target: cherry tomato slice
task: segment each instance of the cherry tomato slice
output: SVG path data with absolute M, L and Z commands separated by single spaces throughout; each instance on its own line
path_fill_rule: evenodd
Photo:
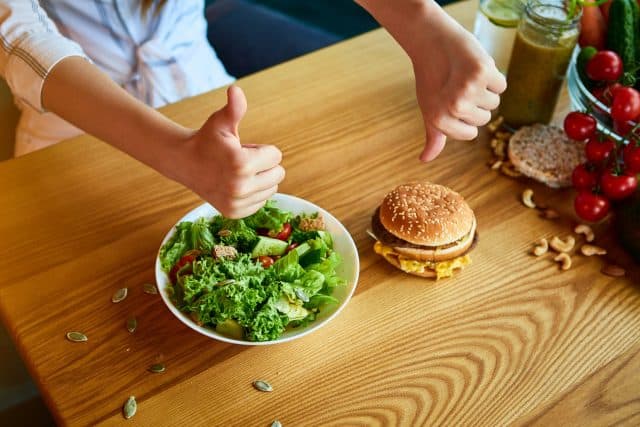
M 615 121 L 622 122 L 626 122 L 632 120 L 636 120 L 640 115 L 640 93 L 632 87 L 623 87 L 618 89 L 617 89 L 614 95 L 611 107 L 611 116 Z
M 287 246 L 285 253 L 289 253 L 292 250 L 299 246 L 299 244 L 295 242 L 292 243 Z
M 197 250 L 193 250 L 185 253 L 176 263 L 169 272 L 169 276 L 172 283 L 175 284 L 177 280 L 177 273 L 185 266 L 194 262 L 197 257 L 201 252 Z
M 275 238 L 279 240 L 287 241 L 292 232 L 292 228 L 290 223 L 284 223 L 282 229 L 277 233 L 273 233 L 273 231 L 270 235 Z
M 564 128 L 565 132 L 570 139 L 580 141 L 585 140 L 595 135 L 597 124 L 595 118 L 585 113 L 574 111 L 567 115 L 564 120 Z
M 638 184 L 637 178 L 633 175 L 617 174 L 610 170 L 602 175 L 600 182 L 602 190 L 607 197 L 612 200 L 622 200 L 634 194 Z
M 611 140 L 607 138 L 602 141 L 595 137 L 591 137 L 588 141 L 585 146 L 586 157 L 590 162 L 599 163 L 607 159 L 615 147 L 615 143 Z
M 593 80 L 600 81 L 617 81 L 622 76 L 623 70 L 623 64 L 619 55 L 612 51 L 605 50 L 597 52 L 587 63 L 586 70 L 587 76 Z
M 585 191 L 579 193 L 576 197 L 574 203 L 574 208 L 578 216 L 585 221 L 594 222 L 602 220 L 609 212 L 610 208 L 610 204 L 609 200 L 601 195 L 593 193 L 589 191 Z
M 266 256 L 259 256 L 257 259 L 261 264 L 263 268 L 267 269 L 267 268 L 271 267 L 274 263 L 275 262 L 273 258 L 265 255 Z
M 598 177 L 598 173 L 592 165 L 588 164 L 581 164 L 576 167 L 572 173 L 572 182 L 574 187 L 578 190 L 591 190 L 597 185 L 599 176 Z

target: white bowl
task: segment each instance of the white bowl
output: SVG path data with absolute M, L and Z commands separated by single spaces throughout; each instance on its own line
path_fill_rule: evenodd
M 345 307 L 355 290 L 359 275 L 359 258 L 356 246 L 351 236 L 347 230 L 334 216 L 311 202 L 289 195 L 277 193 L 272 198 L 278 207 L 294 214 L 319 212 L 323 216 L 326 227 L 333 237 L 334 248 L 341 256 L 342 261 L 337 270 L 338 275 L 346 280 L 346 285 L 336 287 L 331 295 L 340 302 L 322 308 L 318 314 L 316 320 L 305 327 L 289 328 L 276 340 L 257 342 L 233 339 L 219 333 L 212 329 L 198 325 L 186 314 L 182 312 L 173 304 L 167 290 L 171 285 L 168 275 L 162 270 L 159 257 L 156 257 L 155 270 L 156 280 L 159 292 L 164 302 L 169 309 L 179 320 L 192 329 L 211 338 L 230 343 L 244 345 L 268 345 L 290 341 L 308 334 L 320 328 L 334 318 Z M 206 203 L 194 209 L 181 218 L 178 223 L 185 221 L 194 221 L 198 218 L 203 217 L 211 218 L 220 213 L 210 205 Z M 160 247 L 164 245 L 176 231 L 175 225 L 165 236 Z

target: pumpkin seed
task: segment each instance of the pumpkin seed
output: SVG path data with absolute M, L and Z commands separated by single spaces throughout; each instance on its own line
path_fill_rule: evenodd
M 137 410 L 137 403 L 135 399 L 135 396 L 130 396 L 125 403 L 123 407 L 123 412 L 125 419 L 129 419 L 133 417 L 135 414 Z
M 228 237 L 233 233 L 230 230 L 226 229 L 222 229 L 218 232 L 218 236 L 223 237 Z
M 147 294 L 151 294 L 154 295 L 158 293 L 156 286 L 150 283 L 145 283 L 143 286 L 143 292 Z
M 263 380 L 257 380 L 253 382 L 253 386 L 258 390 L 264 392 L 269 392 L 273 391 L 273 387 L 267 382 Z
M 158 364 L 154 364 L 149 367 L 149 371 L 153 373 L 161 373 L 165 371 L 165 365 L 161 363 L 156 363 Z
M 282 423 L 278 420 L 274 420 L 272 424 L 271 423 L 271 427 L 282 427 Z
M 137 327 L 137 319 L 134 317 L 127 319 L 126 326 L 127 330 L 131 333 L 133 333 L 136 331 Z
M 124 300 L 127 296 L 128 292 L 128 288 L 122 288 L 118 290 L 113 294 L 112 299 L 111 299 L 113 303 L 118 303 Z
M 84 342 L 88 341 L 88 339 L 86 335 L 80 332 L 74 331 L 66 333 L 66 336 L 69 341 L 76 342 Z

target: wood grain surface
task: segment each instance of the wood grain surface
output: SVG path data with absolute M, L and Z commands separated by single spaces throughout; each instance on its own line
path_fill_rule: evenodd
M 185 327 L 171 315 L 158 296 L 143 294 L 142 284 L 153 281 L 155 255 L 164 234 L 184 213 L 202 202 L 191 192 L 93 138 L 82 137 L 0 165 L 0 207 L 0 313 L 58 423 L 65 425 L 116 425 L 267 426 L 277 418 L 285 426 L 548 425 L 638 425 L 640 421 L 640 293 L 638 270 L 615 245 L 604 225 L 597 229 L 598 242 L 608 247 L 615 261 L 627 265 L 629 276 L 617 279 L 599 274 L 604 260 L 575 255 L 572 269 L 562 273 L 549 255 L 537 260 L 529 254 L 533 242 L 541 237 L 570 234 L 573 223 L 571 190 L 553 191 L 530 181 L 509 179 L 489 170 L 485 164 L 491 156 L 485 132 L 474 142 L 450 141 L 440 158 L 426 165 L 417 161 L 424 135 L 409 61 L 387 33 L 376 31 L 238 81 L 249 99 L 249 111 L 240 129 L 243 142 L 277 144 L 283 151 L 287 177 L 279 191 L 308 199 L 333 213 L 354 236 L 361 259 L 361 276 L 354 298 L 337 318 L 315 333 L 286 344 L 264 347 L 240 347 L 210 340 Z M 374 254 L 367 232 L 372 214 L 384 195 L 396 185 L 413 180 L 430 180 L 453 187 L 464 195 L 478 217 L 480 242 L 472 254 L 473 264 L 453 278 L 436 282 L 403 274 Z M 197 126 L 224 102 L 224 91 L 215 91 L 162 109 L 165 114 L 186 125 Z M 544 220 L 518 200 L 526 187 L 534 189 L 536 198 L 564 214 L 559 221 Z M 475 14 L 475 2 L 463 2 L 447 9 L 469 28 Z M 138 414 L 126 422 L 120 409 L 129 395 L 137 396 Z M 82 330 L 89 338 L 88 343 L 72 344 L 63 337 L 70 330 Z M 275 391 L 260 394 L 250 386 L 255 379 L 269 380 Z M 119 305 L 110 302 L 114 290 L 128 286 L 131 295 Z M 129 335 L 124 324 L 130 315 L 138 317 L 138 331 Z M 159 361 L 167 366 L 163 374 L 149 374 L 147 367 Z

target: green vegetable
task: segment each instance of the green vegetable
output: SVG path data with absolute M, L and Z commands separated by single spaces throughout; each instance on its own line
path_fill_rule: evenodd
M 292 225 L 294 232 L 298 231 L 298 237 L 307 233 L 311 238 L 304 241 L 295 249 L 280 258 L 270 267 L 265 269 L 255 258 L 264 250 L 267 255 L 283 254 L 290 242 L 258 236 L 257 228 L 280 229 L 285 222 L 293 223 L 291 213 L 280 210 L 269 201 L 264 207 L 251 217 L 235 220 L 217 216 L 209 220 L 201 218 L 193 222 L 184 222 L 177 225 L 175 235 L 160 249 L 160 259 L 163 270 L 168 273 L 188 250 L 197 249 L 201 251 L 197 259 L 185 267 L 185 274 L 178 273 L 176 282 L 170 290 L 172 301 L 182 311 L 188 314 L 199 324 L 213 328 L 220 333 L 233 338 L 261 341 L 278 339 L 286 329 L 306 325 L 315 320 L 322 307 L 339 302 L 331 295 L 336 286 L 344 285 L 345 281 L 337 275 L 336 269 L 340 262 L 340 256 L 332 249 L 333 239 L 327 231 L 302 232 L 297 226 Z M 235 258 L 213 258 L 211 249 L 218 244 L 234 246 L 240 254 Z
M 260 256 L 269 256 L 280 255 L 284 254 L 288 246 L 288 242 L 286 241 L 276 239 L 263 236 L 259 236 L 256 244 L 253 249 L 251 253 L 251 257 L 256 258 Z
M 582 82 L 588 89 L 592 88 L 596 83 L 588 77 L 586 73 L 586 66 L 589 60 L 597 53 L 597 49 L 592 46 L 586 46 L 581 49 L 576 61 L 576 65 L 579 76 Z
M 284 223 L 289 222 L 291 218 L 291 213 L 281 210 L 275 206 L 275 201 L 269 200 L 261 209 L 252 215 L 244 219 L 247 225 L 253 229 L 264 228 L 271 230 L 278 231 L 282 229 Z
M 639 13 L 638 5 L 635 0 L 612 0 L 609 12 L 609 19 L 607 37 L 607 47 L 619 54 L 623 62 L 625 71 L 633 71 L 635 74 L 636 60 L 636 39 L 638 32 Z
M 177 225 L 176 230 L 174 234 L 165 245 L 163 245 L 159 253 L 162 268 L 166 271 L 170 270 L 187 250 L 191 249 L 190 245 L 191 239 L 191 229 L 192 223 L 188 222 L 183 222 Z

